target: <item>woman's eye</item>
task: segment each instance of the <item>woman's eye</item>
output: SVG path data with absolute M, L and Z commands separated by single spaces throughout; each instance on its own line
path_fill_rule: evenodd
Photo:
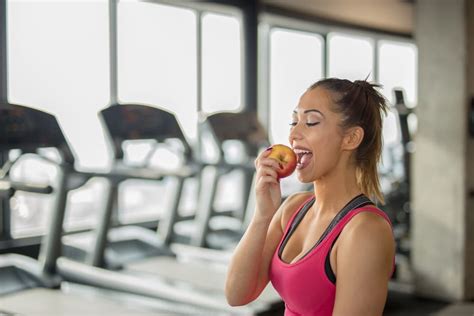
M 296 126 L 297 124 L 297 122 L 292 122 L 288 124 L 291 126 Z
M 319 124 L 320 122 L 309 123 L 309 122 L 305 124 L 308 126 L 314 126 Z

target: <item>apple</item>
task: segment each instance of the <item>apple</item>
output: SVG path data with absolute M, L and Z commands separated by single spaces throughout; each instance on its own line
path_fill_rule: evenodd
M 266 157 L 274 159 L 278 162 L 280 167 L 277 171 L 278 178 L 284 178 L 292 174 L 296 168 L 297 162 L 297 157 L 293 150 L 289 147 L 285 145 L 281 144 L 277 144 L 270 147 L 270 154 Z

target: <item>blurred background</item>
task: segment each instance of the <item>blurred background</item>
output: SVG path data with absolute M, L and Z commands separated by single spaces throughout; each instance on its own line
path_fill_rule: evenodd
M 206 249 L 206 256 L 229 257 L 251 217 L 253 172 L 251 165 L 257 152 L 270 143 L 287 143 L 291 113 L 305 89 L 322 78 L 337 77 L 378 83 L 391 108 L 384 120 L 384 147 L 379 172 L 386 205 L 379 205 L 391 218 L 397 243 L 397 270 L 390 283 L 389 294 L 384 315 L 474 315 L 474 235 L 474 2 L 470 0 L 186 0 L 0 0 L 0 126 L 0 183 L 9 189 L 0 198 L 0 254 L 20 254 L 37 261 L 42 279 L 48 263 L 54 267 L 45 274 L 59 278 L 57 285 L 63 292 L 79 283 L 89 286 L 78 291 L 95 293 L 102 286 L 74 278 L 54 268 L 60 255 L 84 263 L 102 251 L 102 258 L 91 265 L 109 271 L 121 271 L 125 264 L 157 255 L 154 251 L 137 252 L 138 244 L 114 248 L 117 263 L 104 257 L 114 241 L 111 228 L 138 226 L 160 240 L 178 257 Z M 25 290 L 24 281 L 11 281 L 12 271 L 0 272 L 0 282 L 11 282 L 10 290 L 0 291 L 0 312 L 32 314 L 7 300 Z M 54 142 L 50 125 L 31 116 L 26 108 L 54 115 L 59 127 L 61 146 Z M 294 192 L 313 189 L 292 176 L 282 181 L 283 198 Z M 48 261 L 47 236 L 53 236 L 56 224 L 62 237 L 57 256 Z M 164 311 L 150 302 L 134 302 L 147 296 L 134 292 L 133 303 L 148 311 Z M 245 313 L 280 315 L 282 306 L 259 308 Z M 192 314 L 183 298 L 181 312 L 172 306 L 164 314 Z M 107 295 L 116 299 L 123 292 L 108 286 Z M 24 185 L 40 186 L 49 193 L 34 192 Z M 175 278 L 176 271 L 162 274 L 161 278 Z M 63 193 L 60 186 L 62 175 L 68 180 Z M 64 198 L 61 221 L 58 201 Z M 65 146 L 72 159 L 64 159 Z M 225 259 L 217 269 L 225 270 Z M 178 301 L 164 296 L 166 303 Z

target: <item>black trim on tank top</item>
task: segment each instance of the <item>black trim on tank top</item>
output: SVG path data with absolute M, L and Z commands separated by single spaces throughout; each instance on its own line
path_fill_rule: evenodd
M 313 197 L 304 205 L 296 216 L 291 224 L 290 228 L 285 236 L 283 241 L 279 249 L 278 254 L 281 260 L 282 256 L 283 250 L 294 231 L 302 220 L 304 216 L 314 203 L 315 201 L 315 197 Z
M 339 237 L 341 235 L 339 234 L 338 234 L 332 243 L 327 255 L 325 259 L 325 271 L 327 278 L 332 282 L 330 283 L 336 284 L 336 276 L 331 266 L 330 259 L 331 252 L 335 243 Z
M 330 281 L 334 284 L 336 284 L 336 276 L 331 266 L 330 259 L 331 252 L 333 248 L 341 233 L 341 231 L 334 239 L 328 252 L 325 259 L 325 271 L 326 275 Z M 357 206 L 352 208 L 351 210 L 362 207 L 368 205 L 375 205 L 371 202 L 366 202 L 359 205 Z M 345 213 L 347 214 L 349 211 Z
M 301 257 L 298 261 L 304 258 L 316 248 L 332 230 L 346 214 L 352 210 L 369 204 L 373 205 L 372 201 L 365 196 L 364 194 L 360 194 L 349 201 L 336 215 L 330 223 L 319 239 L 316 244 Z M 302 220 L 304 216 L 308 211 L 315 201 L 315 196 L 311 200 L 306 203 L 296 216 L 291 224 L 290 228 L 285 236 L 283 241 L 278 251 L 278 255 L 281 260 L 285 262 L 282 258 L 282 254 L 285 247 L 289 239 L 296 229 Z

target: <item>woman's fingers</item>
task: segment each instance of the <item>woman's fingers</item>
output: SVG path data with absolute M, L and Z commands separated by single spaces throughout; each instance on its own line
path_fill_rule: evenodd
M 270 176 L 276 179 L 278 178 L 277 172 L 271 167 L 265 166 L 263 167 L 258 168 L 257 173 L 257 178 L 259 178 L 265 176 Z
M 275 169 L 276 170 L 278 170 L 280 167 L 279 163 L 274 159 L 268 158 L 260 158 L 262 159 L 257 159 L 255 163 L 256 164 L 256 168 L 258 169 L 264 166 L 271 167 Z
M 274 184 L 279 185 L 277 178 L 270 176 L 263 176 L 259 178 L 257 182 L 257 187 L 263 187 L 266 185 L 270 184 Z
M 257 170 L 256 176 L 257 174 L 257 186 L 264 187 L 268 184 L 279 184 L 278 175 L 276 170 L 280 169 L 279 163 L 274 159 L 270 159 L 266 157 L 270 154 L 270 148 L 259 154 L 255 161 L 255 165 Z
M 269 155 L 271 151 L 271 147 L 268 148 L 264 151 L 262 152 L 256 157 L 255 162 L 255 167 L 258 167 L 259 162 L 263 159 L 265 159 Z

